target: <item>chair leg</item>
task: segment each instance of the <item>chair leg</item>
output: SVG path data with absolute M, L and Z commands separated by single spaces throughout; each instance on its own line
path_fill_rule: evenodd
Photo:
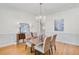
M 35 55 L 37 55 L 38 54 L 36 49 L 35 51 Z
M 32 46 L 31 48 L 31 54 L 32 52 Z
M 49 50 L 49 56 L 50 54 L 50 48 Z
M 56 45 L 54 45 L 54 48 L 56 52 Z
M 51 46 L 51 51 L 53 55 L 53 50 Z
M 35 51 L 35 56 L 36 54 L 36 49 Z
M 32 54 L 34 47 L 33 49 L 34 45 L 32 43 L 31 48 L 31 52 Z
M 27 47 L 27 46 L 26 44 L 25 47 L 25 51 Z

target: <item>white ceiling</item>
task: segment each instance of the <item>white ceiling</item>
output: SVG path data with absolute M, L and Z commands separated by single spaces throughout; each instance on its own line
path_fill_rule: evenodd
M 15 9 L 23 11 L 30 13 L 34 15 L 39 15 L 40 13 L 40 3 L 0 3 L 0 7 L 6 8 L 4 7 L 8 8 L 13 9 L 17 10 Z M 75 7 L 79 7 L 79 3 L 43 3 L 42 6 L 42 14 L 47 15 L 48 14 L 52 14 L 56 12 L 60 12 L 61 11 L 70 9 Z

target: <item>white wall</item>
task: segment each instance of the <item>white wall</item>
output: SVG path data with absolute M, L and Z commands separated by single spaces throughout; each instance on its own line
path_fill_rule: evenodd
M 6 8 L 0 8 L 0 46 L 6 44 L 12 43 L 16 41 L 17 25 L 17 22 L 22 22 L 26 23 L 31 24 L 31 31 L 35 32 L 39 31 L 37 29 L 37 27 L 35 23 L 35 16 L 32 15 L 27 13 L 28 12 L 25 12 L 17 10 Z
M 52 35 L 53 33 L 57 33 L 58 34 L 58 38 L 57 39 L 62 42 L 76 45 L 79 45 L 79 25 L 78 27 L 79 23 L 79 8 L 72 8 L 74 9 L 67 10 L 60 12 L 50 15 L 48 15 L 45 22 L 46 26 L 45 25 L 46 29 L 46 34 L 48 35 Z M 54 31 L 54 20 L 57 19 L 64 19 L 64 31 L 63 32 L 59 31 Z
M 35 30 L 33 26 L 34 26 L 35 20 L 34 22 L 35 17 L 33 15 L 29 14 L 26 12 L 24 12 L 17 10 L 4 9 L 0 9 L 0 25 L 1 23 L 0 28 L 0 33 L 16 33 L 17 26 L 17 22 L 23 22 L 31 24 L 32 30 L 34 31 Z
M 78 27 L 79 23 L 77 22 L 79 22 L 78 18 L 79 20 L 79 8 L 74 8 L 69 10 L 68 10 L 56 13 L 57 14 L 47 15 L 47 16 L 45 20 L 44 21 L 46 31 L 45 29 L 46 36 L 47 35 L 53 35 L 51 34 L 57 33 L 58 35 L 57 40 L 61 41 L 61 42 L 77 45 L 79 45 L 79 25 Z M 25 12 L 18 10 L 9 9 L 5 8 L 1 8 L 0 11 L 0 47 L 3 45 L 15 42 L 16 40 L 17 25 L 17 22 L 25 22 L 31 24 L 31 31 L 35 32 L 39 32 L 39 21 L 37 20 L 35 20 L 35 16 L 32 15 L 27 13 L 28 12 Z M 59 31 L 59 32 L 54 31 L 54 19 L 64 19 L 64 31 L 62 32 Z

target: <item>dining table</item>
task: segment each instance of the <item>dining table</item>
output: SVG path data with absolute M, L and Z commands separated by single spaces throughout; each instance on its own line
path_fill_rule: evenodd
M 31 46 L 31 52 L 35 51 L 34 46 L 40 43 L 43 43 L 44 39 L 44 38 L 37 36 L 39 37 L 33 37 L 31 40 L 32 45 Z

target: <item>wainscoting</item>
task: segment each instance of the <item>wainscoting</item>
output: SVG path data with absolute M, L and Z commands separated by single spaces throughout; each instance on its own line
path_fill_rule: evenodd
M 71 33 L 57 33 L 58 37 L 57 35 L 57 41 L 59 41 L 65 43 L 74 45 L 79 46 L 79 34 Z
M 0 34 L 0 47 L 4 47 L 12 44 L 16 44 L 16 34 L 12 33 L 7 33 L 9 34 Z
M 57 41 L 64 43 L 70 44 L 74 45 L 79 46 L 79 34 L 67 33 L 57 33 Z M 0 47 L 4 47 L 12 44 L 16 44 L 16 34 L 14 33 L 10 33 L 6 34 L 0 34 Z

